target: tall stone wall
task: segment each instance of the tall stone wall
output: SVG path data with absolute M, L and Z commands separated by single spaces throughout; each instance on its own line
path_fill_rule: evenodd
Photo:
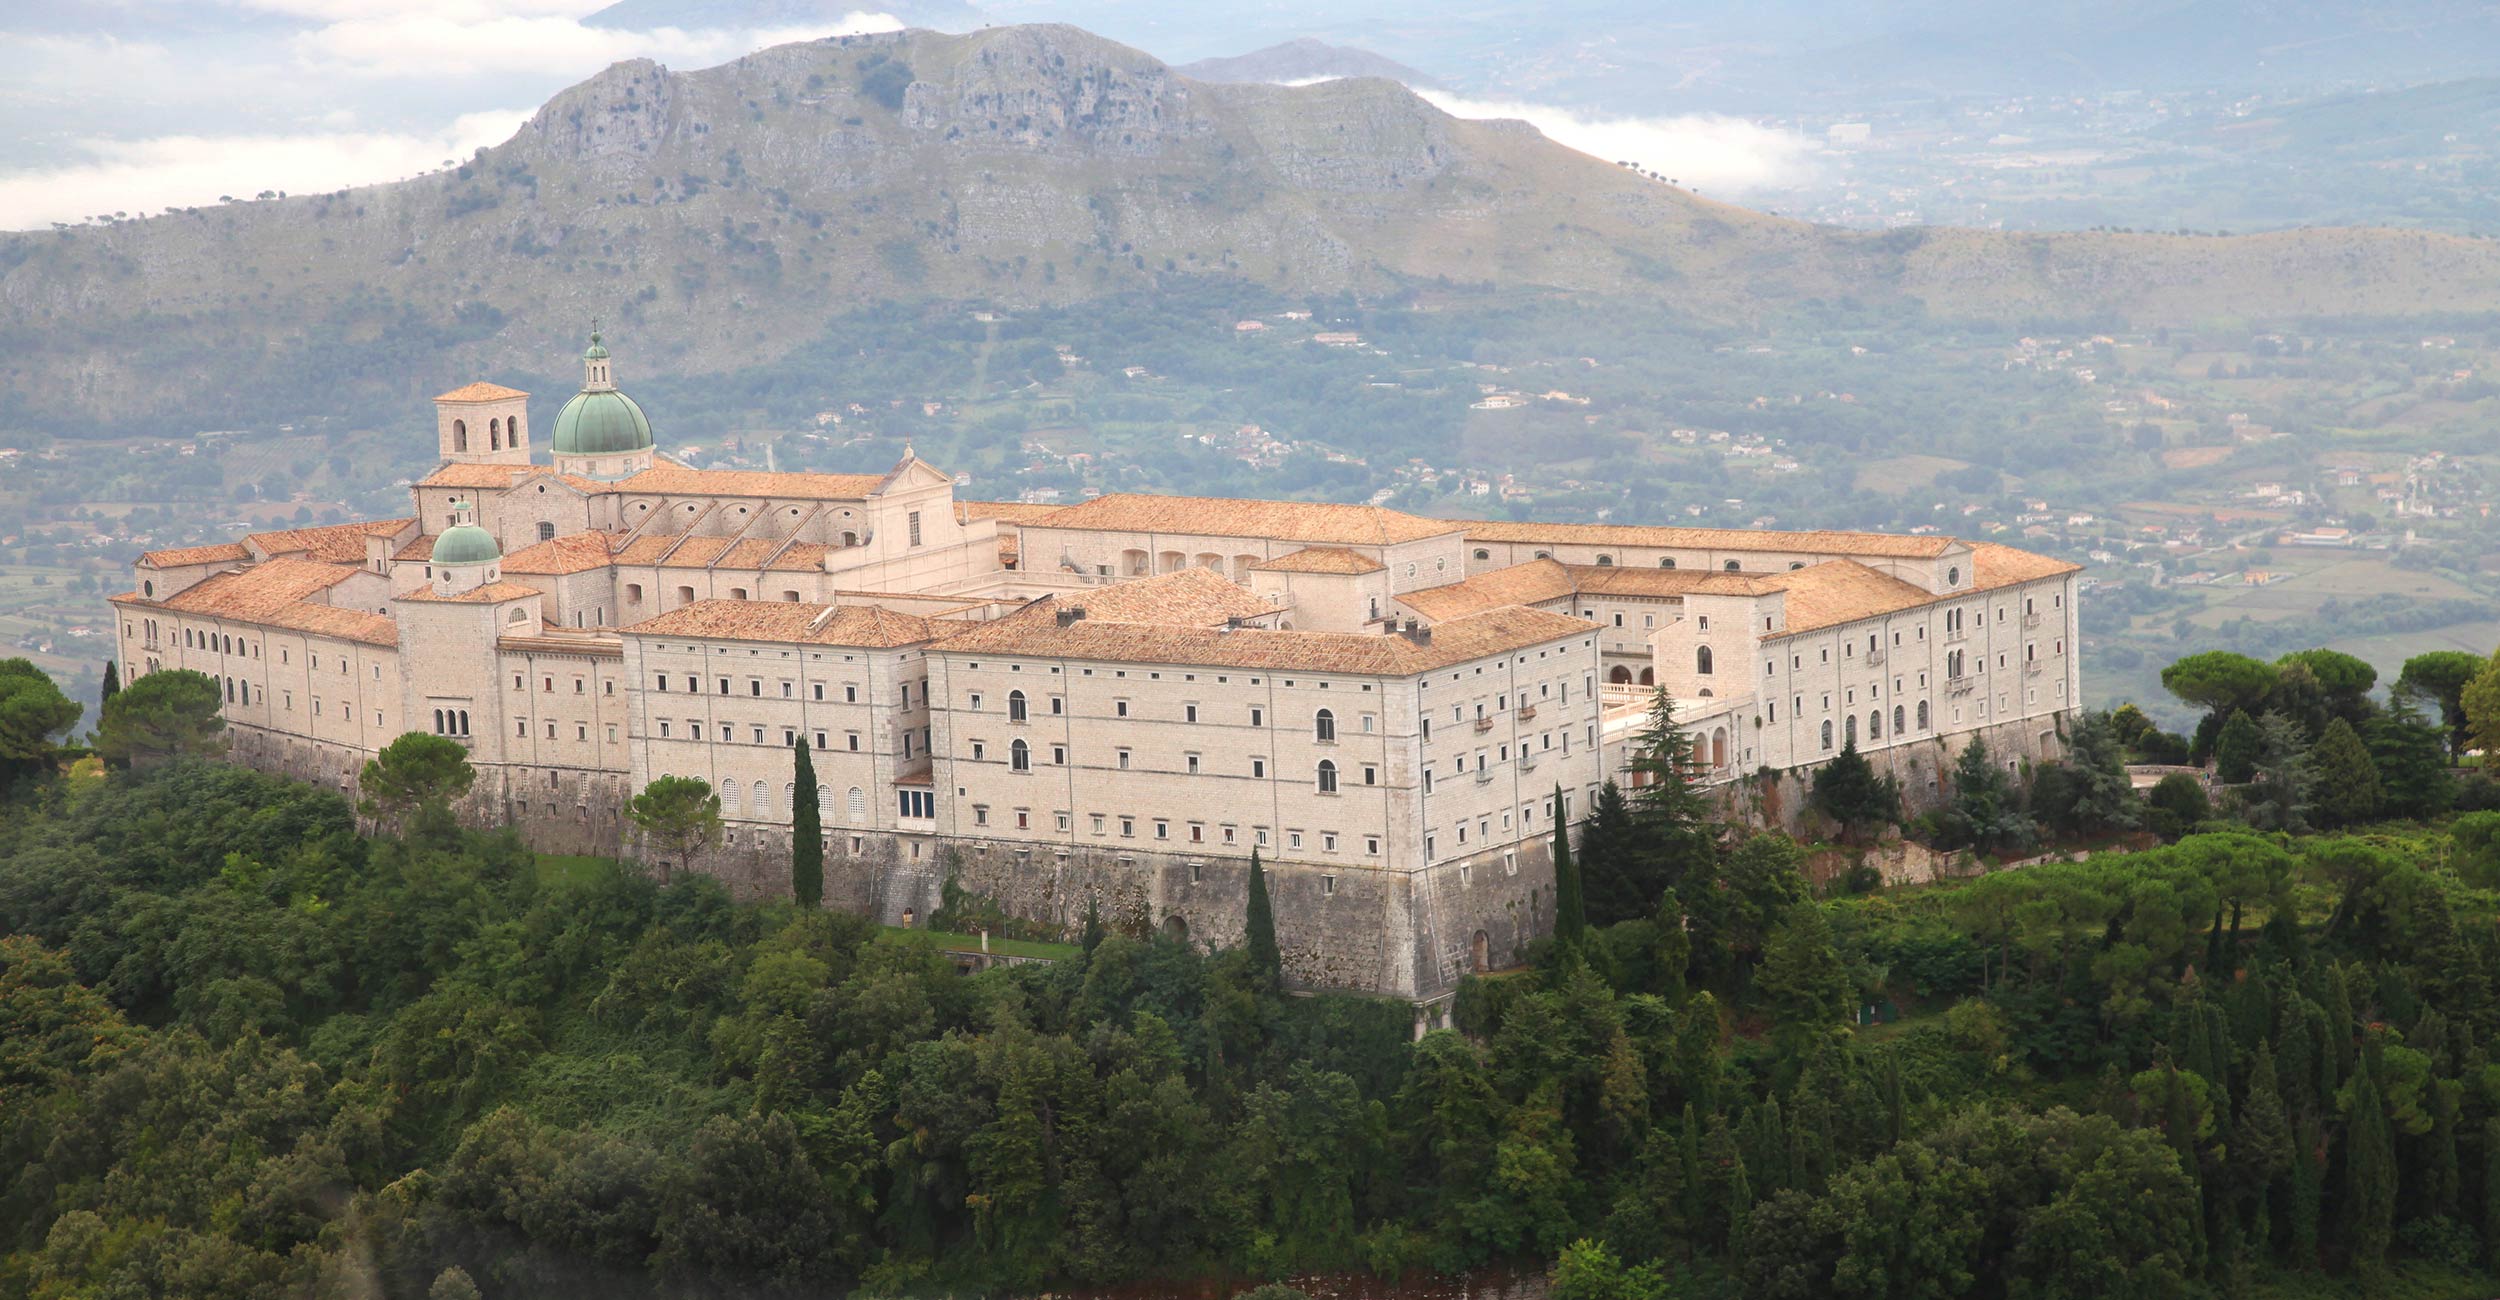
M 1994 762 L 2032 766 L 2064 758 L 2068 716 L 2065 712 L 2017 719 L 1866 752 L 1865 756 L 1878 776 L 1891 776 L 1899 783 L 1905 817 L 1944 806 L 1951 801 L 1950 775 L 1954 765 L 1973 740 L 1984 741 Z M 1758 773 L 1717 786 L 1716 793 L 1725 814 L 1751 825 L 1805 838 L 1812 833 L 1808 801 L 1818 764 L 1765 775 Z

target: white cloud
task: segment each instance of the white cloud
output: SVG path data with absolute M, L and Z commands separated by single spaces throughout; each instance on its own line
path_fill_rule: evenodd
M 1733 117 L 1697 114 L 1662 117 L 1596 117 L 1571 110 L 1517 101 L 1477 100 L 1427 90 L 1416 93 L 1451 115 L 1471 119 L 1509 118 L 1526 121 L 1551 140 L 1611 163 L 1628 162 L 1716 196 L 1733 197 L 1755 189 L 1793 186 L 1813 169 L 1817 144 L 1806 136 Z
M 443 132 L 432 134 L 347 133 L 205 137 L 173 136 L 134 141 L 88 141 L 94 162 L 0 177 L 0 229 L 29 229 L 123 210 L 135 216 L 169 207 L 212 206 L 224 195 L 243 197 L 269 189 L 298 195 L 401 179 L 508 139 L 528 116 L 527 109 L 465 114 Z
M 835 36 L 899 30 L 902 24 L 889 14 L 852 12 L 836 23 L 768 29 L 683 30 L 674 28 L 638 31 L 588 27 L 567 16 L 510 14 L 468 16 L 423 11 L 388 13 L 333 22 L 292 38 L 290 48 L 299 65 L 318 74 L 434 78 L 523 74 L 574 81 L 622 59 L 647 56 L 680 67 L 711 66 L 771 45 Z

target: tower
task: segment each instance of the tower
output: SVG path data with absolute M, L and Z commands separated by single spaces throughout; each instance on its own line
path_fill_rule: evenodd
M 439 454 L 444 462 L 483 464 L 527 465 L 530 460 L 526 392 L 486 382 L 476 382 L 437 396 L 435 403 L 437 409 Z
M 611 482 L 652 467 L 654 445 L 649 420 L 637 403 L 615 387 L 609 354 L 595 325 L 583 356 L 584 378 L 581 390 L 566 402 L 558 414 L 551 440 L 554 466 L 557 472 Z

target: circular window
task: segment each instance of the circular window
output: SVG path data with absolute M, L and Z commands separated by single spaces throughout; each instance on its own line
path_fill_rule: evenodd
M 1958 587 L 1960 580 L 1961 572 L 1958 566 L 1948 567 L 1947 581 L 1948 587 Z

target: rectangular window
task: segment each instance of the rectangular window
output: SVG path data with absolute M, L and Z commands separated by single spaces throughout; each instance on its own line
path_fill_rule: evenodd
M 917 511 L 907 513 L 907 521 L 908 543 L 910 547 L 919 547 L 922 543 L 921 513 Z
M 1264 778 L 1266 774 L 1265 768 L 1266 766 L 1264 758 L 1254 757 L 1250 760 L 1251 774 L 1254 778 Z

